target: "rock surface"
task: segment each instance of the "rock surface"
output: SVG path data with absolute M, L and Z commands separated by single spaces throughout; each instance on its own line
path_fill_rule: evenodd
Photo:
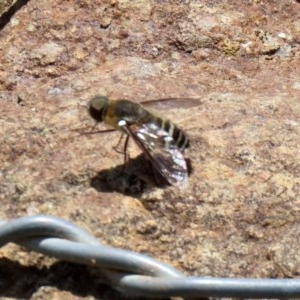
M 299 276 L 300 270 L 299 220 L 300 192 L 300 59 L 300 4 L 296 1 L 146 1 L 106 0 L 60 1 L 32 0 L 15 12 L 0 32 L 0 219 L 10 219 L 25 215 L 48 214 L 65 218 L 88 230 L 107 245 L 145 253 L 177 268 L 189 275 L 237 277 L 288 278 Z M 119 139 L 119 132 L 84 135 L 94 125 L 83 106 L 97 93 L 114 98 L 125 98 L 140 102 L 145 100 L 172 97 L 185 97 L 198 99 L 197 105 L 180 107 L 175 103 L 161 113 L 175 122 L 186 131 L 192 141 L 188 155 L 193 167 L 188 186 L 184 191 L 174 187 L 157 187 L 143 166 L 146 162 L 134 145 L 130 144 L 130 159 L 123 174 L 123 156 L 113 150 Z M 1 275 L 0 284 L 3 297 L 35 299 L 126 299 L 122 295 L 102 285 L 88 268 L 59 262 L 12 245 L 0 249 Z M 0 13 L 6 12 L 12 1 L 7 1 Z

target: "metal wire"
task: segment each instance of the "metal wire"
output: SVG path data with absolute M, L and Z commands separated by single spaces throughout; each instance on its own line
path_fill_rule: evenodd
M 0 247 L 10 242 L 18 244 L 35 251 L 67 261 L 81 264 L 98 266 L 107 277 L 112 287 L 117 289 L 127 295 L 154 298 L 178 296 L 179 297 L 210 297 L 255 298 L 300 298 L 300 280 L 296 279 L 238 279 L 220 278 L 188 277 L 171 267 L 144 255 L 121 249 L 104 246 L 93 236 L 84 230 L 71 223 L 55 217 L 41 215 L 39 216 L 25 217 L 5 222 L 0 220 Z

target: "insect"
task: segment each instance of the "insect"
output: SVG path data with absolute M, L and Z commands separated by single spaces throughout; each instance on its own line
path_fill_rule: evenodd
M 189 140 L 185 133 L 169 120 L 161 118 L 154 113 L 149 111 L 140 104 L 129 100 L 110 100 L 104 96 L 96 96 L 90 100 L 88 107 L 88 111 L 91 117 L 97 122 L 104 122 L 109 125 L 127 135 L 124 150 L 126 159 L 126 150 L 129 138 L 130 136 L 150 161 L 154 167 L 167 181 L 170 185 L 185 186 L 188 179 L 188 174 L 187 165 L 183 154 L 185 149 L 189 148 Z

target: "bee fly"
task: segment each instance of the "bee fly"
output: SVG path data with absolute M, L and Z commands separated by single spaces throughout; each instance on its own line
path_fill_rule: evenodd
M 125 144 L 125 154 L 129 137 L 132 137 L 135 142 L 147 157 L 160 174 L 166 179 L 169 184 L 174 185 L 183 186 L 187 184 L 188 176 L 187 165 L 183 155 L 185 149 L 189 147 L 189 140 L 183 131 L 167 119 L 162 119 L 146 109 L 140 104 L 127 100 L 118 100 L 110 101 L 106 96 L 96 96 L 90 100 L 88 107 L 88 111 L 91 117 L 97 122 L 103 122 L 128 135 Z

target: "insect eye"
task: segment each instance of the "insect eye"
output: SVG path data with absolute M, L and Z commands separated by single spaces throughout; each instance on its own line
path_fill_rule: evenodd
M 103 109 L 103 107 L 105 107 L 108 103 L 108 98 L 104 96 L 95 96 L 95 97 L 91 99 L 89 103 L 89 107 L 93 107 L 94 109 L 99 111 Z
M 96 96 L 90 100 L 88 107 L 88 111 L 92 118 L 96 120 L 97 122 L 101 122 L 103 121 L 103 117 L 107 109 L 109 101 L 107 97 L 103 96 Z

